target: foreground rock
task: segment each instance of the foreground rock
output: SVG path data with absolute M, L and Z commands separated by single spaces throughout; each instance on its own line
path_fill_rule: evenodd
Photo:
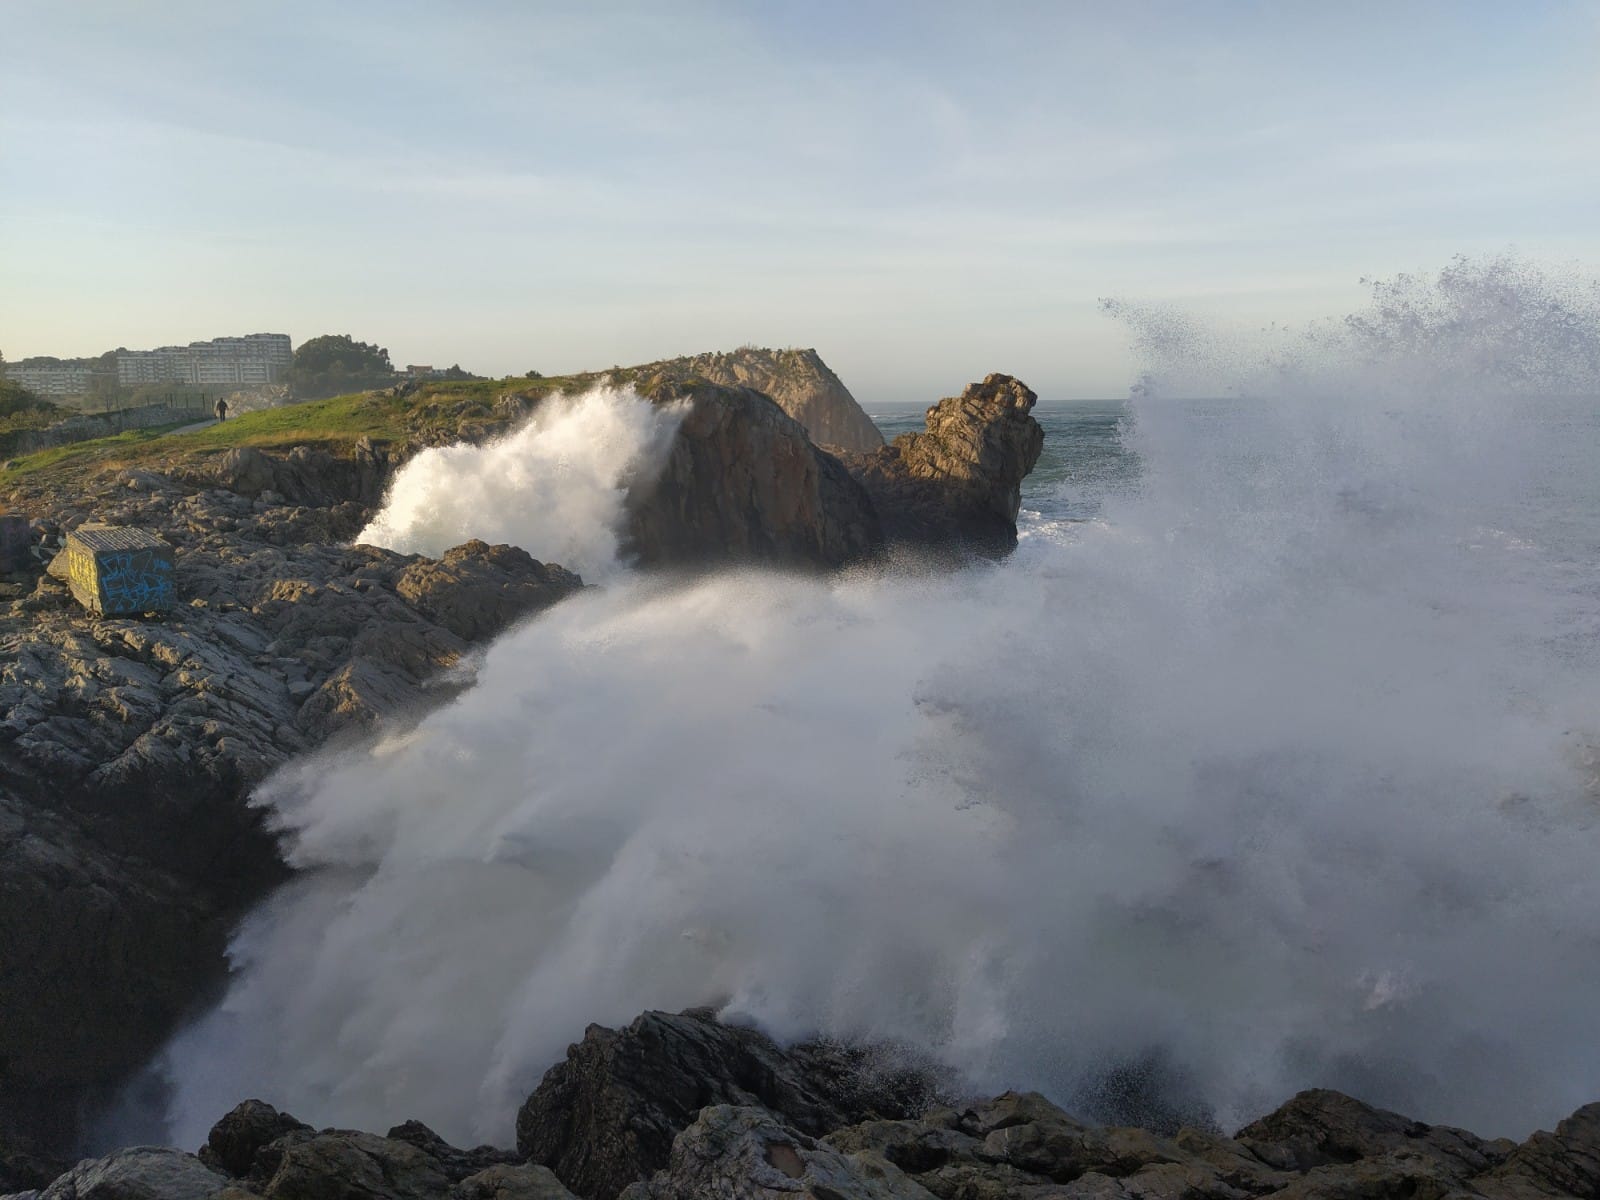
M 1015 546 L 1022 481 L 1036 465 L 1044 444 L 1044 430 L 1030 414 L 1037 395 L 1012 376 L 991 373 L 982 383 L 969 385 L 960 396 L 945 399 L 928 409 L 925 432 L 903 434 L 888 446 L 871 454 L 845 456 L 849 470 L 867 489 L 888 538 L 929 545 L 958 545 L 991 555 L 1003 554 Z
M 463 659 L 470 645 L 574 592 L 581 581 L 514 548 L 468 543 L 436 561 L 342 543 L 365 523 L 376 466 L 309 451 L 276 457 L 238 450 L 206 464 L 75 478 L 68 491 L 17 490 L 11 505 L 47 522 L 53 538 L 90 516 L 159 532 L 175 549 L 181 604 L 160 620 L 96 619 L 71 602 L 63 583 L 39 571 L 10 580 L 16 599 L 0 602 L 0 949 L 0 1139 L 27 1135 L 14 1159 L 54 1153 L 71 1140 L 80 1112 L 144 1060 L 221 971 L 229 927 L 243 909 L 284 876 L 275 843 L 245 800 L 254 783 L 300 752 L 407 717 L 428 703 L 433 680 Z
M 746 347 L 730 352 L 715 352 L 653 364 L 642 369 L 645 373 L 682 382 L 695 378 L 733 387 L 748 387 L 767 395 L 788 415 L 800 423 L 813 443 L 834 452 L 872 452 L 884 446 L 883 436 L 839 378 L 813 349 L 774 350 Z
M 720 1024 L 707 1009 L 680 1014 L 648 1012 L 620 1032 L 593 1025 L 548 1074 L 517 1115 L 518 1153 L 549 1166 L 575 1192 L 607 1199 L 666 1164 L 676 1136 L 708 1105 L 758 1105 L 796 1129 L 815 1135 L 873 1116 L 906 1116 L 929 1104 L 933 1086 L 917 1071 L 878 1062 L 863 1054 L 831 1043 L 811 1043 L 784 1050 L 756 1030 Z
M 454 1148 L 417 1121 L 395 1126 L 385 1136 L 338 1129 L 315 1130 L 259 1101 L 247 1101 L 219 1120 L 198 1155 L 139 1147 L 80 1164 L 28 1200 L 321 1200 L 612 1200 L 930 1200 L 1249 1200 L 1258 1196 L 1293 1200 L 1520 1200 L 1600 1197 L 1600 1103 L 1519 1144 L 1410 1120 L 1328 1090 L 1307 1091 L 1230 1138 L 1210 1128 L 1183 1127 L 1170 1134 L 1085 1123 L 1034 1092 L 955 1102 L 917 1065 L 892 1068 L 896 1055 L 819 1043 L 783 1048 L 756 1031 L 720 1025 L 705 1009 L 679 1014 L 647 1013 L 622 1031 L 594 1027 L 545 1078 L 518 1115 L 518 1150 Z

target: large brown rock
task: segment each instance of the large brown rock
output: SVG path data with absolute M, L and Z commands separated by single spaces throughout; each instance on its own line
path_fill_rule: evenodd
M 650 373 L 681 380 L 698 378 L 723 385 L 754 388 L 773 399 L 783 411 L 800 423 L 814 443 L 833 451 L 870 453 L 884 446 L 883 436 L 836 374 L 826 365 L 814 349 L 775 350 L 744 347 L 730 352 L 713 352 L 656 364 L 644 369 Z
M 901 434 L 892 444 L 871 454 L 845 456 L 846 466 L 865 485 L 889 540 L 941 546 L 958 546 L 992 555 L 1005 553 L 1015 546 L 1022 481 L 1036 464 L 1044 444 L 1044 430 L 1030 414 L 1037 395 L 1010 375 L 994 374 L 966 388 L 960 396 L 943 399 L 927 410 L 925 432 Z
M 837 566 L 870 554 L 882 544 L 881 528 L 866 492 L 833 456 L 813 445 L 803 427 L 758 390 L 658 378 L 643 385 L 654 404 L 684 404 L 686 411 L 660 473 L 653 480 L 637 482 L 627 496 L 627 549 L 645 566 L 757 563 L 792 566 Z

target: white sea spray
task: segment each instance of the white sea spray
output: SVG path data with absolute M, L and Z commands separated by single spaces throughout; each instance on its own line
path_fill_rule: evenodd
M 254 913 L 235 941 L 235 978 L 221 1005 L 176 1038 L 157 1065 L 172 1083 L 168 1136 L 190 1146 L 238 1099 L 257 1095 L 315 1123 L 377 1128 L 416 1116 L 454 1139 L 508 1141 L 516 1104 L 588 1024 L 711 1001 L 787 1037 L 816 1032 L 909 1040 L 962 1069 L 978 1088 L 1037 1087 L 1073 1106 L 1120 1064 L 1157 1062 L 1176 1100 L 1209 1104 L 1224 1125 L 1255 1116 L 1303 1086 L 1334 1086 L 1425 1119 L 1519 1137 L 1600 1095 L 1600 872 L 1593 748 L 1600 709 L 1600 578 L 1555 537 L 1561 505 L 1599 505 L 1589 456 L 1562 454 L 1563 437 L 1600 445 L 1593 400 L 1549 399 L 1550 379 L 1581 393 L 1594 338 L 1544 339 L 1541 365 L 1498 371 L 1492 345 L 1519 357 L 1550 318 L 1552 278 L 1513 262 L 1406 284 L 1412 301 L 1395 317 L 1390 294 L 1344 325 L 1261 344 L 1214 335 L 1148 346 L 1152 370 L 1127 436 L 1145 464 L 1142 488 L 1111 497 L 1094 523 L 1034 527 L 1010 561 L 934 577 L 861 570 L 822 580 L 742 571 L 676 584 L 623 575 L 497 641 L 472 688 L 403 737 L 296 765 L 263 788 L 303 874 Z M 1162 399 L 1205 371 L 1227 398 L 1198 404 Z M 474 471 L 518 469 L 488 457 Z

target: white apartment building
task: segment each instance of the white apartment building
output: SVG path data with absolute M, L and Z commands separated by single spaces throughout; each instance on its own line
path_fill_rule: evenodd
M 90 367 L 73 365 L 23 366 L 6 364 L 3 369 L 5 378 L 22 386 L 40 397 L 57 397 L 83 395 L 91 392 L 93 372 Z
M 293 357 L 291 339 L 285 334 L 258 333 L 239 337 L 221 338 L 146 351 L 119 351 L 117 358 L 118 382 L 125 387 L 155 383 L 176 383 L 206 388 L 240 386 L 275 382 L 291 364 Z

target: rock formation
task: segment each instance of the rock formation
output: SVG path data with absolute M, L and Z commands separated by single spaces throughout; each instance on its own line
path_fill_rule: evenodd
M 480 640 L 580 588 L 578 578 L 513 548 L 469 543 L 435 561 L 342 542 L 362 527 L 369 510 L 357 497 L 382 494 L 371 458 L 339 461 L 311 449 L 277 458 L 241 449 L 211 465 L 175 464 L 170 472 L 123 470 L 72 479 L 70 491 L 20 487 L 10 498 L 14 509 L 47 516 L 53 540 L 89 516 L 159 531 L 176 549 L 180 606 L 159 621 L 92 618 L 70 601 L 64 584 L 42 572 L 9 584 L 0 607 L 0 960 L 0 1149 L 8 1133 L 29 1132 L 34 1150 L 59 1148 L 71 1135 L 83 1103 L 142 1062 L 220 971 L 229 928 L 239 913 L 284 875 L 275 844 L 245 801 L 249 789 L 279 765 L 341 733 L 359 732 L 425 705 L 430 681 Z
M 799 423 L 784 413 L 770 398 L 749 388 L 655 378 L 642 385 L 655 404 L 686 403 L 688 408 L 661 473 L 633 487 L 628 497 L 627 548 L 646 566 L 702 565 L 735 562 L 834 567 L 874 552 L 883 542 L 878 520 L 867 494 L 833 456 L 814 446 Z
M 139 526 L 160 534 L 175 548 L 181 604 L 161 621 L 95 620 L 71 603 L 61 582 L 34 568 L 0 583 L 0 1065 L 0 1180 L 23 1182 L 72 1138 L 79 1117 L 153 1050 L 220 972 L 231 922 L 286 872 L 247 799 L 250 789 L 279 765 L 330 740 L 406 718 L 445 693 L 434 682 L 475 643 L 579 588 L 577 578 L 516 548 L 471 542 L 434 561 L 346 543 L 366 524 L 398 465 L 428 444 L 490 438 L 524 420 L 549 394 L 510 392 L 495 399 L 445 392 L 439 402 L 393 394 L 371 397 L 360 428 L 388 419 L 396 436 L 343 444 L 174 452 L 127 464 L 25 476 L 0 499 L 52 544 L 87 519 Z M 1033 393 L 1002 375 L 930 410 L 930 431 L 856 458 L 863 485 L 766 394 L 669 371 L 638 377 L 653 403 L 689 406 L 660 477 L 636 486 L 626 501 L 626 541 L 645 567 L 746 563 L 834 567 L 875 554 L 887 527 L 902 537 L 1010 543 L 1020 478 L 1038 455 L 1038 426 L 1025 414 Z M 811 351 L 784 356 L 779 391 L 833 378 Z M 726 356 L 754 373 L 749 353 Z
M 835 373 L 826 365 L 814 349 L 773 350 L 744 347 L 731 352 L 715 352 L 653 364 L 641 370 L 644 374 L 681 381 L 697 378 L 714 383 L 757 390 L 773 399 L 785 413 L 800 423 L 814 443 L 833 452 L 871 452 L 884 446 L 882 435 Z
M 784 1049 L 757 1031 L 722 1026 L 705 1010 L 646 1014 L 623 1031 L 593 1028 L 545 1078 L 518 1116 L 518 1150 L 455 1149 L 417 1121 L 395 1126 L 385 1135 L 310 1127 L 256 1100 L 241 1104 L 217 1123 L 198 1155 L 143 1146 L 81 1163 L 41 1190 L 5 1200 L 494 1200 L 929 1200 L 1433 1200 L 1536 1200 L 1600 1197 L 1600 1104 L 1590 1105 L 1520 1144 L 1413 1121 L 1332 1091 L 1306 1091 L 1229 1138 L 1213 1128 L 1189 1126 L 1168 1133 L 1082 1122 L 1037 1093 L 1008 1092 L 989 1099 L 954 1099 L 919 1067 L 892 1069 L 894 1055 L 817 1043 Z
M 933 1086 L 915 1070 L 874 1064 L 866 1055 L 831 1043 L 809 1043 L 785 1051 L 756 1030 L 719 1024 L 709 1010 L 692 1010 L 683 1014 L 646 1013 L 620 1032 L 591 1025 L 582 1041 L 570 1047 L 566 1061 L 553 1066 L 517 1115 L 518 1154 L 551 1167 L 566 1184 L 583 1195 L 610 1200 L 627 1185 L 666 1165 L 676 1135 L 708 1104 L 757 1104 L 797 1129 L 817 1136 L 873 1115 L 907 1116 L 927 1105 Z
M 1030 414 L 1037 395 L 1011 375 L 991 374 L 981 384 L 970 384 L 960 396 L 944 399 L 928 409 L 925 432 L 904 434 L 874 453 L 845 456 L 846 465 L 867 489 L 889 539 L 931 545 L 957 545 L 996 556 L 1015 546 L 1022 481 L 1038 461 L 1044 442 L 1043 429 Z

